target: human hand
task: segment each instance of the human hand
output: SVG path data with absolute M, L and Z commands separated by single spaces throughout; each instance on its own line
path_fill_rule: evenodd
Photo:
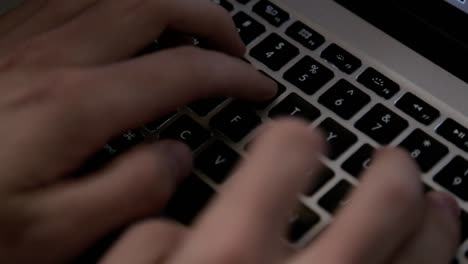
M 288 247 L 283 238 L 286 231 L 291 211 L 296 205 L 298 196 L 309 183 L 311 174 L 317 173 L 320 169 L 318 157 L 324 147 L 320 136 L 310 130 L 307 125 L 296 121 L 276 121 L 261 131 L 246 158 L 221 188 L 219 197 L 214 200 L 192 227 L 185 228 L 163 220 L 146 221 L 128 230 L 100 264 L 138 263 L 177 264 L 184 263 L 199 264 L 266 263 L 289 264 L 308 264 L 312 263 L 331 264 L 448 264 L 453 257 L 459 244 L 459 209 L 454 199 L 447 194 L 434 192 L 424 195 L 420 181 L 420 172 L 407 153 L 400 150 L 386 149 L 379 152 L 372 165 L 363 176 L 361 184 L 338 214 L 336 219 L 320 236 L 304 249 L 294 250 Z
M 111 0 L 49 1 L 28 1 L 16 10 L 0 18 L 0 106 L 2 147 L 0 155 L 0 263 L 66 263 L 104 235 L 139 219 L 157 213 L 164 205 L 179 181 L 191 171 L 191 153 L 185 146 L 171 141 L 162 141 L 150 146 L 141 146 L 122 156 L 101 170 L 79 178 L 70 177 L 87 159 L 111 139 L 127 130 L 154 120 L 198 98 L 213 96 L 233 96 L 260 100 L 270 98 L 274 93 L 274 84 L 239 59 L 230 57 L 243 55 L 244 47 L 228 14 L 221 8 L 207 1 L 180 0 L 162 1 L 115 1 Z M 132 58 L 135 54 L 166 30 L 181 32 L 201 38 L 220 53 L 191 47 L 174 48 L 138 58 Z

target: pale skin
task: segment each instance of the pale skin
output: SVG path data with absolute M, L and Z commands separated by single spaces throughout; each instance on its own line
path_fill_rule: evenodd
M 435 192 L 423 194 L 418 168 L 403 150 L 387 149 L 380 151 L 371 167 L 362 177 L 362 182 L 330 227 L 316 240 L 304 249 L 291 250 L 282 238 L 298 196 L 313 179 L 310 175 L 320 170 L 318 158 L 327 149 L 320 134 L 298 120 L 277 120 L 262 127 L 247 156 L 222 187 L 220 193 L 190 228 L 166 220 L 146 218 L 162 209 L 179 182 L 191 171 L 191 153 L 181 142 L 163 141 L 135 148 L 100 170 L 84 177 L 72 179 L 68 178 L 87 158 L 113 137 L 173 111 L 178 107 L 200 98 L 212 96 L 229 96 L 252 100 L 265 100 L 274 95 L 276 85 L 239 59 L 245 49 L 228 14 L 221 8 L 206 0 L 82 0 L 72 1 L 50 0 L 31 0 L 0 19 L 0 106 L 2 147 L 0 155 L 0 263 L 68 263 L 102 236 L 120 227 L 131 225 L 101 260 L 101 264 L 181 264 L 279 263 L 284 264 L 404 264 L 409 263 L 446 264 L 454 257 L 459 241 L 459 208 L 451 195 Z M 137 58 L 132 56 L 166 30 L 197 36 L 205 40 L 214 50 L 210 51 L 189 47 L 175 48 Z

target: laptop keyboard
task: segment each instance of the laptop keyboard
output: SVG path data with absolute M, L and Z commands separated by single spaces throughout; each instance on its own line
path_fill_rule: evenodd
M 194 173 L 175 195 L 167 209 L 166 214 L 188 225 L 216 190 L 218 185 L 225 181 L 250 141 L 254 129 L 269 119 L 281 116 L 293 116 L 302 118 L 325 131 L 331 150 L 323 159 L 325 170 L 318 176 L 317 185 L 307 190 L 296 212 L 291 218 L 291 227 L 287 238 L 293 243 L 305 243 L 320 232 L 330 221 L 337 209 L 346 203 L 346 196 L 359 182 L 358 176 L 371 165 L 373 154 L 378 147 L 387 145 L 400 146 L 408 150 L 424 172 L 425 189 L 445 190 L 454 194 L 464 206 L 468 200 L 468 129 L 413 93 L 403 91 L 398 84 L 365 62 L 308 25 L 296 20 L 286 11 L 267 0 L 213 0 L 232 14 L 242 40 L 248 45 L 249 51 L 245 59 L 255 65 L 264 74 L 275 80 L 279 87 L 278 94 L 269 102 L 255 103 L 225 98 L 212 98 L 195 102 L 175 113 L 155 121 L 138 130 L 133 130 L 105 146 L 101 154 L 111 158 L 133 145 L 142 142 L 144 137 L 152 139 L 167 138 L 182 140 L 192 148 L 196 156 Z M 464 243 L 468 237 L 468 215 L 465 211 L 462 216 L 463 228 L 462 233 Z M 162 46 L 155 41 L 142 54 L 159 50 Z

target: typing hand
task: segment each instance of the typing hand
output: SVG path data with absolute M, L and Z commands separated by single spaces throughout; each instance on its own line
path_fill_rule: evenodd
M 97 172 L 77 178 L 70 177 L 85 161 L 111 139 L 127 130 L 154 120 L 198 98 L 210 96 L 231 96 L 262 100 L 267 99 L 275 94 L 274 84 L 239 59 L 230 56 L 241 56 L 245 50 L 228 14 L 221 8 L 207 1 L 180 0 L 156 1 L 113 0 L 41 1 L 28 1 L 16 10 L 0 18 L 0 106 L 2 146 L 0 152 L 0 263 L 67 263 L 104 235 L 141 218 L 156 214 L 164 205 L 179 181 L 191 171 L 191 155 L 186 146 L 170 141 L 138 147 Z M 136 53 L 159 36 L 164 30 L 177 31 L 201 37 L 218 52 L 189 47 L 176 48 L 133 59 Z
M 114 136 L 158 118 L 191 101 L 208 96 L 236 96 L 248 99 L 265 99 L 274 94 L 273 84 L 239 61 L 221 53 L 184 47 L 132 59 L 134 54 L 166 30 L 177 31 L 201 37 L 213 48 L 225 54 L 241 56 L 244 49 L 227 14 L 221 9 L 204 0 L 150 1 L 120 1 L 102 0 L 60 1 L 29 1 L 12 13 L 0 18 L 0 82 L 3 146 L 0 150 L 1 171 L 0 188 L 0 262 L 21 263 L 66 263 L 108 232 L 153 214 L 162 208 L 176 185 L 190 170 L 190 153 L 183 145 L 170 141 L 137 148 L 97 172 L 77 179 L 68 177 L 92 154 Z M 443 194 L 433 193 L 424 197 L 419 182 L 419 172 L 406 154 L 393 150 L 383 151 L 363 178 L 363 183 L 328 229 L 306 249 L 296 251 L 286 247 L 282 239 L 292 209 L 296 204 L 297 195 L 310 180 L 310 173 L 319 170 L 317 158 L 322 148 L 321 138 L 297 121 L 277 121 L 265 129 L 252 147 L 248 158 L 230 178 L 217 198 L 192 228 L 185 228 L 171 222 L 154 220 L 135 225 L 127 231 L 104 258 L 102 263 L 277 263 L 298 264 L 315 262 L 335 264 L 368 263 L 447 263 L 454 254 L 458 239 L 457 207 L 452 199 Z
M 446 194 L 433 192 L 425 196 L 421 187 L 418 168 L 404 151 L 389 149 L 381 150 L 371 167 L 363 176 L 362 183 L 339 212 L 336 219 L 320 236 L 304 249 L 293 249 L 287 246 L 284 239 L 291 211 L 296 206 L 297 196 L 310 181 L 310 175 L 320 171 L 318 157 L 323 147 L 321 138 L 300 122 L 287 120 L 269 124 L 258 137 L 247 157 L 221 189 L 220 194 L 211 204 L 191 228 L 185 228 L 172 223 L 159 220 L 147 221 L 128 230 L 104 259 L 101 264 L 139 263 L 178 264 L 182 263 L 201 264 L 229 264 L 234 263 L 251 264 L 258 263 L 303 264 L 317 263 L 326 264 L 408 264 L 413 263 L 436 264 L 448 264 L 455 254 L 459 239 L 459 210 L 453 198 Z

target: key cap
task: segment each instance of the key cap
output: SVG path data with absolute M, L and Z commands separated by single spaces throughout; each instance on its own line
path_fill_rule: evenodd
M 342 71 L 348 74 L 352 73 L 361 67 L 362 63 L 359 59 L 342 48 L 335 44 L 332 44 L 321 53 L 321 57 L 328 61 L 328 62 L 332 64 Z
M 258 126 L 261 124 L 261 118 L 252 110 L 240 103 L 235 102 L 230 105 L 221 111 L 211 119 L 210 125 L 219 131 L 234 142 L 239 142 Z
M 320 222 L 320 216 L 309 208 L 304 205 L 305 204 L 300 203 L 300 204 L 296 210 L 293 215 L 289 220 L 289 226 L 288 233 L 287 237 L 289 242 L 295 243 L 301 240 L 314 226 Z
M 261 24 L 245 13 L 243 12 L 238 12 L 233 18 L 239 34 L 244 43 L 247 45 L 264 33 L 266 30 L 265 26 Z
M 251 50 L 250 55 L 254 58 L 263 63 L 273 71 L 277 71 L 279 70 L 299 54 L 299 50 L 294 46 L 282 38 L 278 35 L 274 33 L 270 35 L 259 44 Z
M 319 126 L 320 129 L 325 132 L 326 140 L 328 143 L 330 149 L 328 153 L 328 157 L 332 160 L 336 160 L 339 157 L 358 141 L 358 138 L 351 132 L 330 118 L 325 119 Z
M 226 0 L 211 0 L 215 3 L 221 6 L 226 9 L 226 10 L 230 12 L 231 11 L 235 8 L 234 7 L 231 3 Z
M 388 78 L 379 72 L 372 68 L 368 68 L 358 77 L 357 81 L 362 84 L 367 88 L 371 90 L 381 97 L 385 99 L 389 99 L 399 92 L 400 88 L 398 84 Z
M 305 194 L 307 196 L 312 196 L 326 184 L 335 176 L 335 173 L 329 168 L 322 164 L 323 168 L 319 174 L 313 176 L 313 182 L 306 191 Z
M 355 127 L 382 145 L 386 145 L 390 143 L 408 127 L 409 123 L 405 120 L 381 104 L 377 104 L 362 118 L 356 123 Z
M 444 123 L 439 126 L 437 130 L 437 133 L 458 147 L 466 152 L 468 152 L 468 129 L 452 119 L 447 119 Z
M 274 97 L 266 101 L 262 102 L 245 102 L 248 104 L 257 109 L 263 109 L 267 107 L 272 103 L 286 91 L 286 87 L 285 86 L 274 79 L 266 73 L 263 71 L 259 71 L 263 74 L 271 79 L 276 82 L 277 86 L 277 92 Z
M 366 170 L 369 168 L 373 160 L 373 155 L 374 157 L 375 150 L 371 145 L 367 144 L 365 144 L 344 163 L 343 162 L 342 168 L 351 175 L 357 178 Z
M 204 99 L 194 102 L 187 107 L 198 115 L 203 117 L 206 116 L 221 104 L 227 99 L 225 98 L 207 98 L 209 99 Z
M 204 128 L 188 116 L 187 115 L 183 115 L 163 130 L 160 136 L 163 139 L 173 139 L 180 140 L 187 144 L 192 150 L 196 150 L 210 138 L 210 133 Z
M 468 238 L 468 214 L 464 211 L 463 210 L 460 216 L 461 220 L 460 224 L 461 223 L 461 243 L 464 243 Z
M 468 161 L 461 157 L 462 156 L 457 156 L 443 169 L 434 177 L 434 181 L 436 182 L 463 200 L 468 202 Z
M 152 122 L 145 125 L 144 127 L 148 130 L 152 132 L 154 132 L 158 130 L 160 128 L 167 122 L 173 118 L 176 114 L 177 113 L 171 113 L 169 114 L 164 116 Z
M 297 63 L 290 69 L 284 74 L 283 78 L 297 87 L 302 90 L 305 94 L 311 95 L 315 93 L 327 83 L 333 79 L 334 73 L 330 70 L 309 56 L 306 56 Z
M 298 42 L 305 47 L 311 50 L 315 50 L 319 47 L 325 42 L 325 38 L 320 34 L 303 23 L 298 21 L 296 21 L 287 29 L 286 34 L 293 39 Z
M 223 182 L 240 159 L 240 155 L 224 143 L 220 141 L 215 141 L 202 151 L 196 159 L 194 163 L 196 168 L 198 169 L 215 182 L 219 184 Z
M 369 103 L 371 100 L 370 96 L 369 96 L 344 79 L 342 79 L 326 92 L 319 98 L 319 103 L 325 106 L 334 112 L 339 116 L 346 120 L 350 119 Z
M 424 172 L 428 172 L 449 153 L 449 149 L 441 143 L 430 136 L 420 129 L 416 129 L 413 133 L 400 144 L 400 146 L 409 151 L 411 156 L 419 165 L 423 173 Z
M 274 26 L 278 27 L 285 23 L 285 22 L 289 20 L 290 16 L 288 13 L 269 1 L 265 0 L 260 0 L 253 8 L 253 12 L 254 12 L 261 17 Z
M 436 109 L 417 97 L 411 93 L 406 93 L 395 105 L 401 110 L 419 122 L 425 125 L 429 125 L 439 117 L 440 117 L 440 112 Z
M 337 209 L 343 206 L 347 203 L 347 198 L 348 194 L 352 191 L 353 186 L 346 180 L 342 180 L 336 185 L 327 193 L 321 198 L 319 199 L 318 204 L 327 211 L 331 214 L 335 213 Z
M 208 185 L 197 176 L 193 174 L 183 182 L 178 188 L 176 192 L 172 197 L 164 210 L 164 214 L 163 215 L 175 220 L 185 225 L 190 225 L 193 221 L 207 204 L 216 192 Z
M 271 110 L 269 114 L 270 118 L 285 117 L 298 117 L 310 122 L 316 120 L 321 114 L 319 110 L 304 99 L 295 93 L 291 93 L 282 101 Z

